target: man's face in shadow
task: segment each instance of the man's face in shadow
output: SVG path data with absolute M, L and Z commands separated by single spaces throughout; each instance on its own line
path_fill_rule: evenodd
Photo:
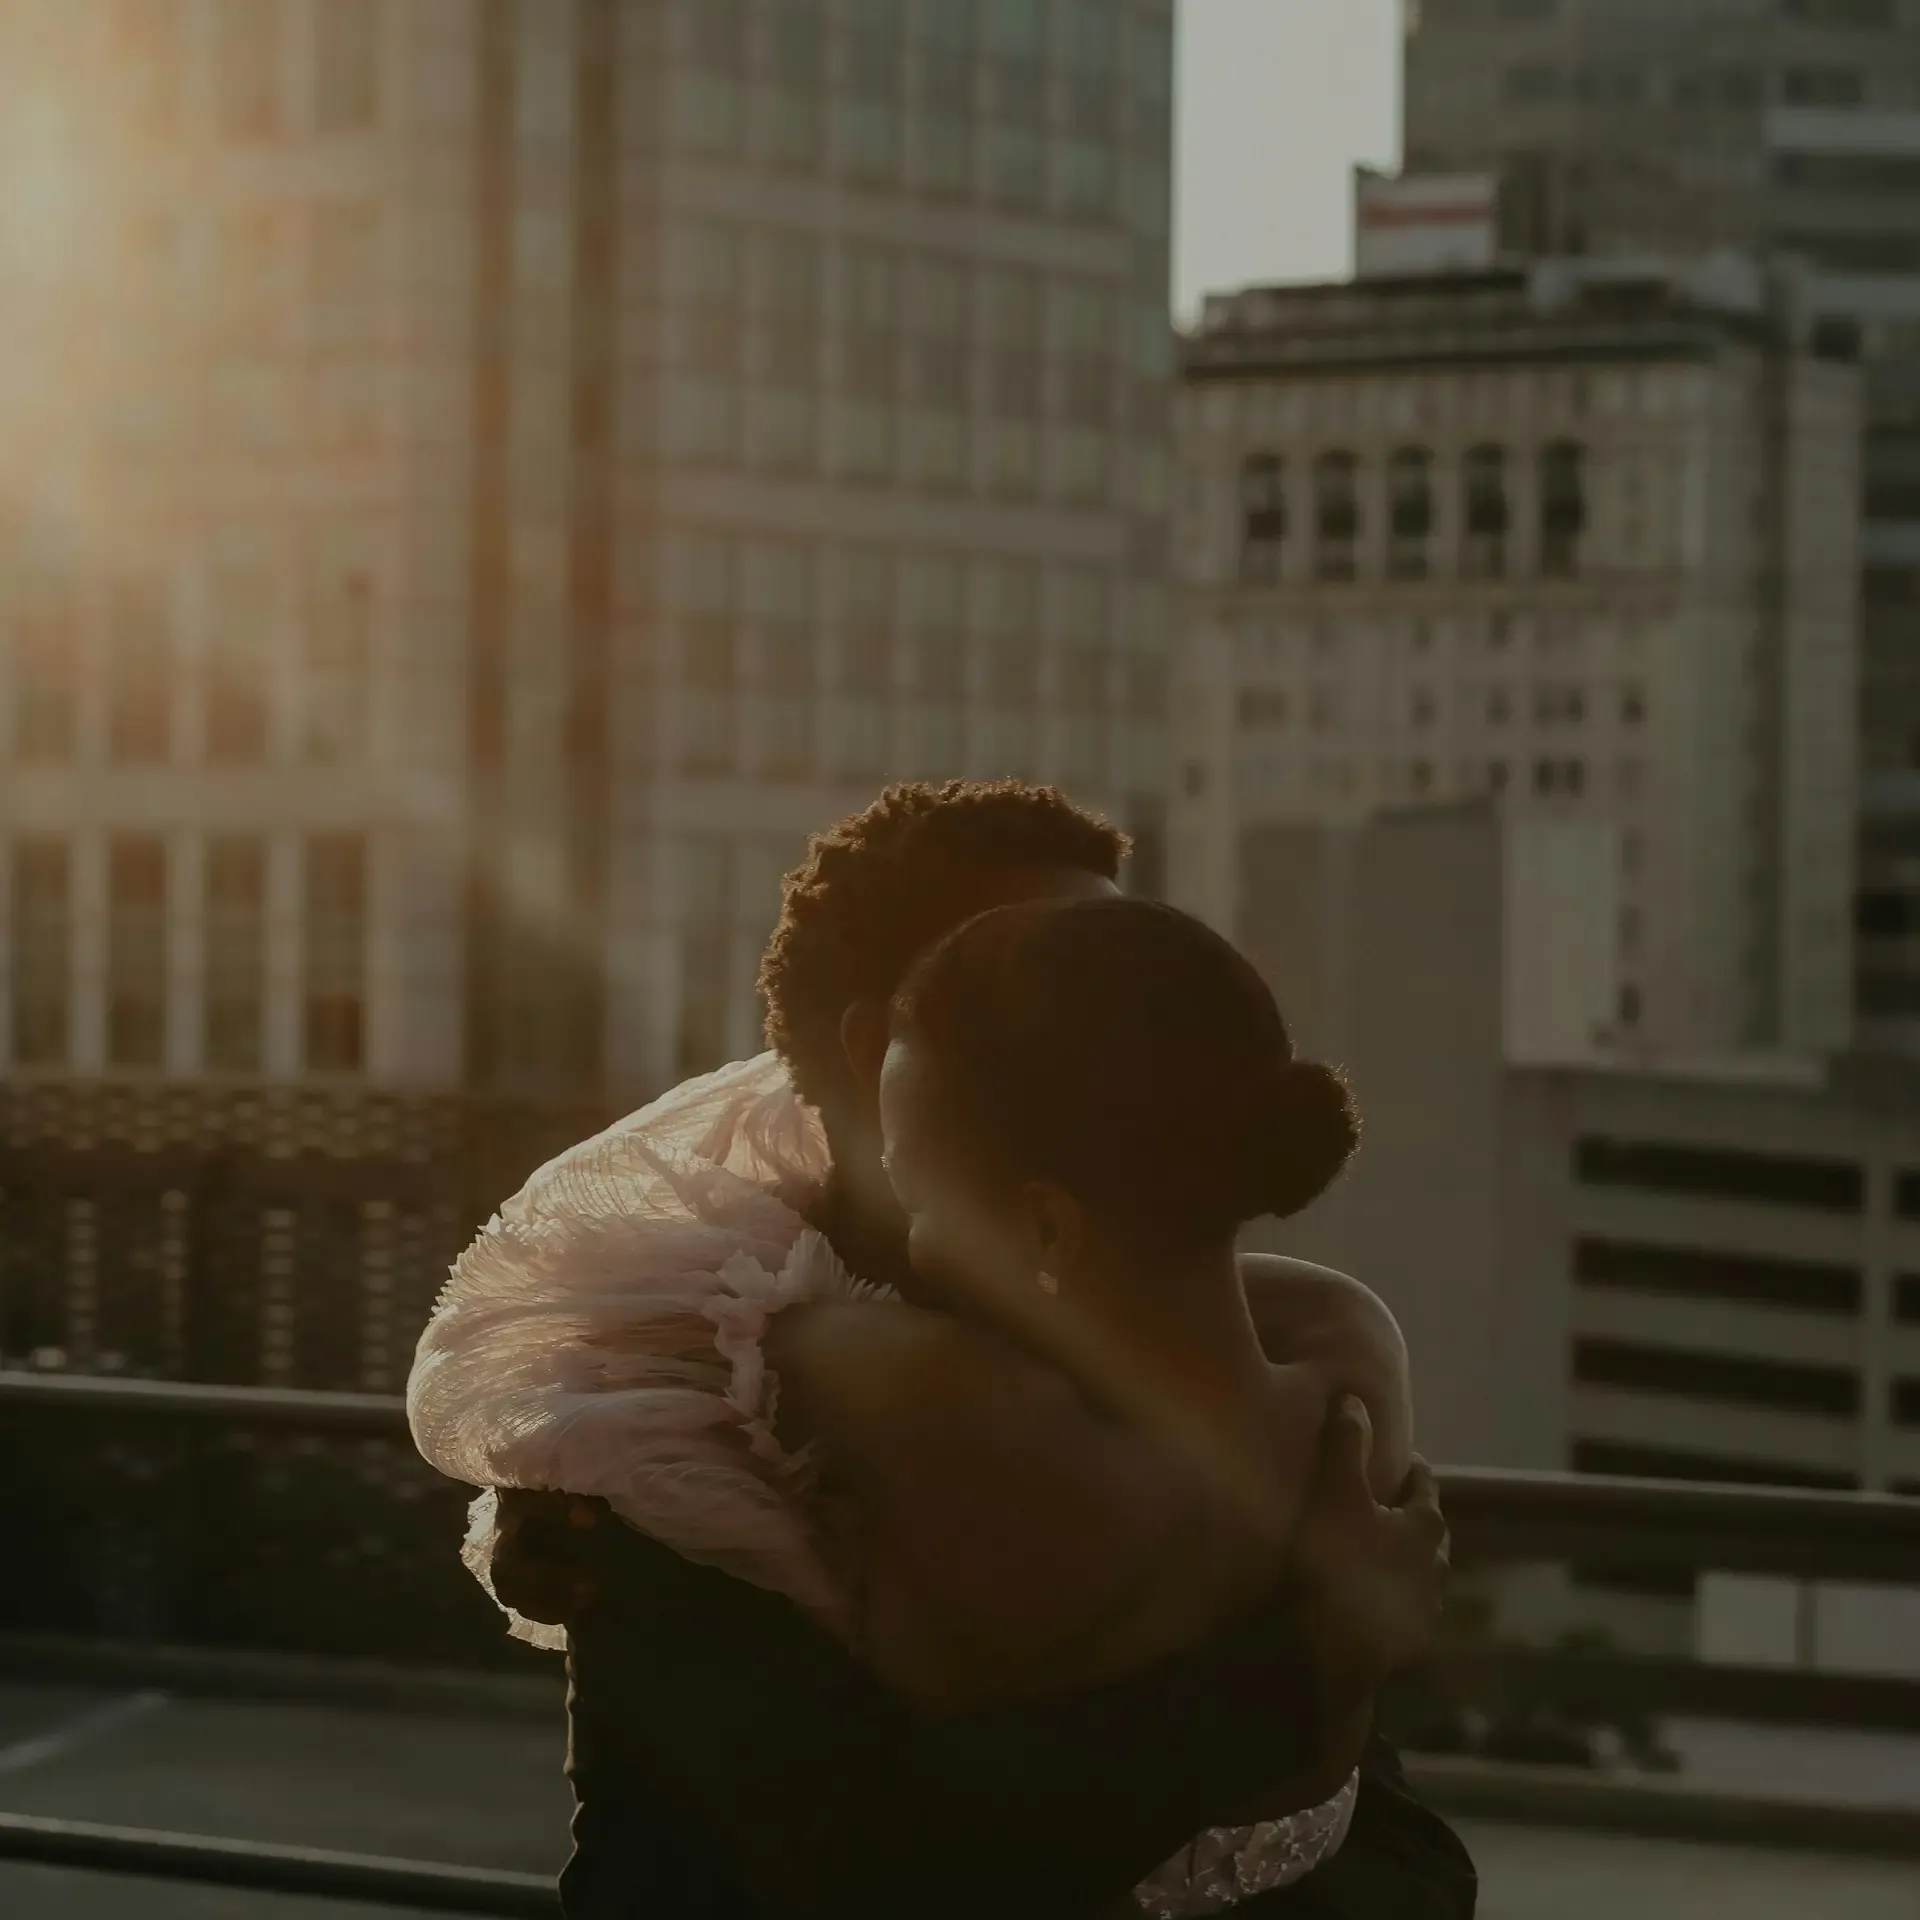
M 897 1255 L 898 1270 L 885 1276 L 909 1290 L 913 1282 L 905 1269 L 906 1216 L 895 1195 L 883 1163 L 878 1089 L 890 1039 L 888 1006 L 878 1002 L 860 1002 L 846 1009 L 840 1026 L 855 1101 L 840 1124 L 828 1124 L 839 1190 L 864 1249 L 886 1248 Z M 956 890 L 950 923 L 935 934 L 935 940 L 978 915 L 998 907 L 1040 900 L 1068 902 L 1118 896 L 1120 889 L 1113 881 L 1080 868 L 1053 866 L 981 867 L 972 884 Z

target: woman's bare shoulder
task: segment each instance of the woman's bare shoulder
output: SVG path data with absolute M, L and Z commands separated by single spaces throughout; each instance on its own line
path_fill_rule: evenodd
M 1256 1326 L 1264 1337 L 1309 1334 L 1320 1329 L 1340 1329 L 1352 1337 L 1365 1339 L 1404 1364 L 1406 1352 L 1404 1337 L 1395 1316 L 1378 1294 L 1352 1275 L 1309 1262 L 1272 1254 L 1248 1253 L 1240 1256 L 1241 1275 Z

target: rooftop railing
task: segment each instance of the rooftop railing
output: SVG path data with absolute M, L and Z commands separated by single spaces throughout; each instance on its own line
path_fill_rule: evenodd
M 127 1672 L 149 1659 L 188 1687 L 198 1658 L 215 1685 L 268 1658 L 330 1672 L 435 1668 L 434 1684 L 495 1698 L 517 1665 L 533 1685 L 552 1674 L 511 1642 L 454 1555 L 467 1492 L 439 1479 L 413 1455 L 398 1397 L 0 1371 L 0 1536 L 8 1541 L 9 1580 L 0 1584 L 0 1647 L 99 1646 Z M 1708 1572 L 1920 1588 L 1920 1500 L 1459 1468 L 1442 1475 L 1462 1592 L 1470 1598 L 1501 1567 L 1553 1563 L 1686 1577 Z M 1785 1666 L 1718 1665 L 1593 1643 L 1521 1644 L 1489 1632 L 1453 1632 L 1416 1690 L 1455 1709 L 1543 1709 L 1569 1723 L 1680 1714 L 1762 1723 L 1898 1731 L 1920 1728 L 1920 1679 Z M 0 1814 L 0 1858 L 477 1915 L 554 1913 L 552 1888 L 527 1877 Z M 1494 1816 L 1632 1826 L 1730 1840 L 1920 1854 L 1920 1818 L 1898 1809 L 1798 1805 L 1563 1769 L 1490 1769 L 1477 1760 L 1436 1760 L 1415 1775 L 1443 1804 Z

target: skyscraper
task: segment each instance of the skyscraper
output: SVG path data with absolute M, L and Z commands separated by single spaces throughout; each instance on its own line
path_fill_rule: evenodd
M 1170 0 L 123 0 L 95 7 L 6 0 L 0 26 L 14 88 L 2 275 L 0 381 L 15 428 L 0 459 L 0 820 L 6 971 L 0 1061 L 15 1073 L 350 1080 L 519 1093 L 630 1096 L 755 1045 L 752 960 L 804 834 L 901 775 L 1024 773 L 1054 778 L 1153 837 L 1159 811 L 1170 367 L 1167 303 L 1171 45 Z
M 1409 172 L 1488 169 L 1501 177 L 1502 241 L 1509 253 L 1690 256 L 1721 248 L 1796 255 L 1809 266 L 1808 300 L 1829 341 L 1857 345 L 1866 362 L 1862 567 L 1864 614 L 1862 683 L 1863 807 L 1858 1018 L 1865 1041 L 1920 1046 L 1920 468 L 1920 7 L 1912 0 L 1673 0 L 1662 6 L 1614 0 L 1424 0 L 1409 11 L 1404 149 Z

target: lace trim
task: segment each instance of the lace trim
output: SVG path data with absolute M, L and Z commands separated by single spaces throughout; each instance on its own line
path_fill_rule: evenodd
M 1349 1831 L 1358 1789 L 1357 1771 L 1330 1802 L 1286 1818 L 1250 1827 L 1215 1829 L 1201 1835 L 1134 1892 L 1134 1905 L 1151 1920 L 1180 1920 L 1223 1912 L 1244 1901 L 1302 1880 L 1338 1851 Z

